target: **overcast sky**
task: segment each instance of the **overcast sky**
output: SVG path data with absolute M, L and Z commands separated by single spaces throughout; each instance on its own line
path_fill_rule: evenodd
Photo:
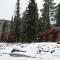
M 14 15 L 15 10 L 16 6 L 16 1 L 18 0 L 0 0 L 0 19 L 5 19 L 10 20 L 12 15 Z M 22 0 L 20 1 L 21 5 L 21 14 L 22 14 L 28 4 L 29 0 Z M 38 9 L 40 10 L 42 8 L 43 0 L 36 0 L 36 1 L 38 5 Z M 56 0 L 54 1 L 58 4 L 60 1 L 60 0 Z

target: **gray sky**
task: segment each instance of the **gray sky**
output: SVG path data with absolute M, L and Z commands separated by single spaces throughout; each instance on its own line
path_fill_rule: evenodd
M 6 19 L 10 20 L 12 15 L 14 15 L 15 10 L 16 6 L 16 1 L 18 0 L 0 0 L 0 19 Z M 22 14 L 28 4 L 29 0 L 21 0 L 20 4 L 21 2 L 21 14 Z M 38 9 L 40 10 L 42 7 L 43 0 L 36 0 L 36 1 L 38 4 Z M 56 0 L 54 1 L 58 4 L 60 1 L 60 0 Z

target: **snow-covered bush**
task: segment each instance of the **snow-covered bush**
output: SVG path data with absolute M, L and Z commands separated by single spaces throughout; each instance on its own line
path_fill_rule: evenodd
M 5 44 L 0 44 L 0 50 L 5 49 Z

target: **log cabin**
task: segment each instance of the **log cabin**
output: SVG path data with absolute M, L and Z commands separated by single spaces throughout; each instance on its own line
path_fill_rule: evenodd
M 52 28 L 45 32 L 40 33 L 38 38 L 40 42 L 55 42 L 60 41 L 60 26 L 58 27 L 56 27 Z
M 1 40 L 0 41 L 3 42 L 14 42 L 14 39 L 13 34 L 12 34 L 9 32 L 4 32 L 6 33 L 2 33 Z

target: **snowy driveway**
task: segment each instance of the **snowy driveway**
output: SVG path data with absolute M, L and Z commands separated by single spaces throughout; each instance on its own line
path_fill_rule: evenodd
M 45 43 L 32 43 L 28 44 L 14 43 L 15 44 L 8 43 L 10 44 L 6 43 L 0 43 L 0 59 L 3 60 L 52 60 L 52 59 L 56 60 L 60 60 L 60 44 L 52 43 L 47 43 L 49 42 Z M 12 49 L 16 49 L 21 51 L 16 51 L 12 53 L 11 54 Z

